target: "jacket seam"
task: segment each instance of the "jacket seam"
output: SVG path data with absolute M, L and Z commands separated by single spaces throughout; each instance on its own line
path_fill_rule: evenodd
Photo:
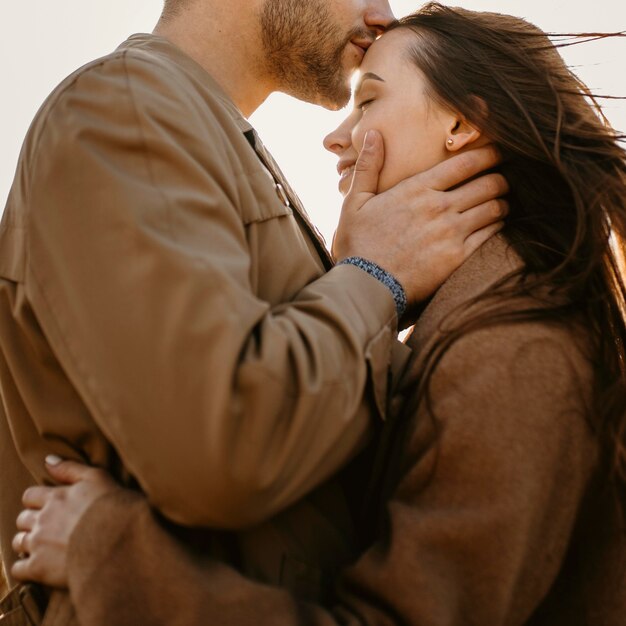
M 157 185 L 148 148 L 148 142 L 143 127 L 142 121 L 132 87 L 128 69 L 126 55 L 127 51 L 124 51 L 122 58 L 126 85 L 128 91 L 131 107 L 137 124 L 139 139 L 142 146 L 142 154 L 149 180 L 152 187 L 157 191 L 163 202 L 165 210 L 165 219 L 168 231 L 174 240 L 177 240 L 173 223 L 172 211 L 168 197 L 163 191 L 160 185 Z
M 108 63 L 122 58 L 125 52 L 119 52 L 106 57 L 97 62 L 86 65 L 75 73 L 70 82 L 66 85 L 57 93 L 53 97 L 46 107 L 46 111 L 42 122 L 42 126 L 38 133 L 33 146 L 33 150 L 36 154 L 32 168 L 31 175 L 26 186 L 26 203 L 30 205 L 31 180 L 35 175 L 41 154 L 40 145 L 48 129 L 48 123 L 52 113 L 62 99 L 70 90 L 74 88 L 77 81 L 90 71 L 95 70 Z

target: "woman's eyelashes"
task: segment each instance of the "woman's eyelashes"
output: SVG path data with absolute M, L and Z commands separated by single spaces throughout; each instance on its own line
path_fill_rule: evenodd
M 357 104 L 356 103 L 356 108 L 362 111 L 364 111 L 367 107 L 369 105 L 374 101 L 374 98 L 370 98 L 364 100 Z

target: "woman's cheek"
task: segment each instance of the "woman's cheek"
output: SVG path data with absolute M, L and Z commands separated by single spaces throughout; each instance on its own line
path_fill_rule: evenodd
M 380 193 L 389 189 L 414 172 L 410 172 L 411 168 L 410 161 L 400 148 L 393 135 L 388 133 L 384 136 L 385 155 L 383 168 L 380 173 L 378 192 Z
M 369 128 L 362 126 L 364 125 L 358 124 L 354 129 L 352 135 L 352 144 L 357 153 L 361 152 L 364 142 L 364 138 L 366 133 Z

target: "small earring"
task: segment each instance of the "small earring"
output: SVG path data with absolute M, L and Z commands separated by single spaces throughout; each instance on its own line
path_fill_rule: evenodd
M 452 146 L 454 144 L 454 140 L 451 138 L 450 137 L 447 141 L 447 145 L 450 146 Z

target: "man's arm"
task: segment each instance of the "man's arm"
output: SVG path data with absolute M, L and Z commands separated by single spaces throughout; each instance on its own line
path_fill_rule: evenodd
M 250 174 L 238 171 L 218 123 L 190 106 L 182 110 L 179 90 L 147 62 L 120 56 L 86 71 L 56 99 L 34 146 L 27 188 L 29 247 L 27 294 L 48 340 L 95 420 L 156 508 L 178 523 L 232 528 L 250 526 L 292 503 L 337 470 L 365 440 L 372 408 L 364 400 L 368 376 L 381 404 L 397 321 L 393 298 L 386 286 L 356 267 L 340 265 L 275 307 L 255 295 L 250 277 L 254 275 L 236 178 Z M 431 256 L 420 243 L 415 218 L 404 217 L 416 232 L 396 231 L 412 243 L 398 247 L 440 267 L 439 260 L 452 271 L 463 259 L 464 247 L 460 246 L 452 264 L 437 234 L 453 232 L 463 241 L 463 228 L 456 228 L 444 213 L 428 216 Z M 282 214 L 269 212 L 265 226 L 280 230 L 279 241 L 297 236 L 295 221 L 284 209 Z M 391 215 L 385 215 L 387 237 L 390 232 Z M 198 135 L 201 125 L 215 126 Z M 372 239 L 381 235 L 370 225 Z M 367 250 L 361 228 L 359 242 Z M 413 271 L 429 274 L 428 266 Z
M 529 332 L 505 326 L 476 332 L 455 344 L 441 361 L 432 381 L 433 405 L 441 437 L 433 443 L 433 423 L 423 405 L 395 438 L 399 445 L 392 453 L 393 460 L 401 453 L 403 471 L 388 502 L 380 535 L 372 547 L 341 576 L 336 607 L 322 607 L 302 602 L 287 592 L 245 579 L 229 566 L 216 562 L 199 564 L 188 550 L 166 532 L 141 495 L 108 486 L 99 471 L 66 464 L 53 471 L 65 483 L 86 477 L 65 492 L 38 487 L 26 495 L 41 512 L 29 511 L 21 520 L 21 527 L 30 533 L 25 549 L 33 556 L 15 567 L 21 578 L 41 580 L 50 584 L 68 584 L 80 623 L 86 626 L 131 626 L 139 622 L 152 626 L 266 626 L 463 626 L 470 623 L 492 626 L 526 623 L 551 589 L 563 563 L 585 491 L 596 464 L 597 444 L 580 411 L 579 395 L 590 383 L 573 365 L 566 332 L 560 337 L 536 327 Z M 79 497 L 80 489 L 89 489 L 90 498 Z M 69 543 L 69 551 L 59 551 L 58 545 Z M 86 486 L 92 478 L 101 490 Z M 64 579 L 50 578 L 54 573 L 64 572 Z M 76 514 L 68 515 L 68 508 L 79 506 Z M 49 557 L 61 554 L 61 561 Z
M 395 339 L 396 314 L 392 297 L 383 285 L 355 267 L 337 267 L 276 307 L 255 296 L 251 283 L 252 269 L 246 230 L 238 204 L 237 172 L 218 125 L 194 137 L 194 129 L 208 118 L 180 108 L 174 87 L 146 62 L 118 57 L 86 72 L 57 99 L 34 148 L 27 190 L 29 211 L 29 257 L 27 293 L 46 336 L 98 425 L 156 507 L 177 523 L 241 528 L 268 517 L 326 479 L 356 451 L 366 437 L 371 411 L 363 398 L 369 370 L 386 381 L 390 347 Z M 299 241 L 295 221 L 282 206 L 282 215 L 269 216 L 274 234 Z M 277 282 L 290 268 L 275 267 Z

